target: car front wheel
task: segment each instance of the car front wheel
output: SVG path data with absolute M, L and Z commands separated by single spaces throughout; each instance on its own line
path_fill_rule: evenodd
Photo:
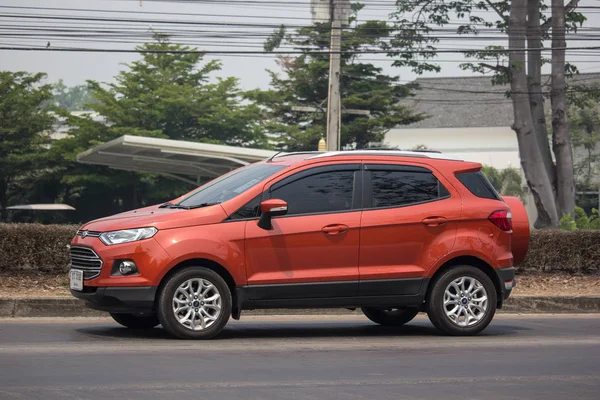
M 174 336 L 184 339 L 209 339 L 219 334 L 227 322 L 231 313 L 232 302 L 230 290 L 226 283 L 220 275 L 209 269 L 201 267 L 189 267 L 171 276 L 165 284 L 160 293 L 158 305 L 158 317 L 163 327 Z
M 434 281 L 427 300 L 427 313 L 434 326 L 443 332 L 450 335 L 473 335 L 479 333 L 488 326 L 495 314 L 497 302 L 497 295 L 495 287 L 492 281 L 484 272 L 477 268 L 469 266 L 458 266 L 447 271 Z

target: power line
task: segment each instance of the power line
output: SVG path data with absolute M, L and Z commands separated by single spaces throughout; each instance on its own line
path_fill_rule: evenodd
M 127 53 L 139 53 L 158 54 L 162 53 L 181 54 L 279 54 L 283 55 L 290 54 L 308 55 L 343 54 L 351 55 L 364 54 L 388 54 L 392 53 L 405 54 L 427 54 L 433 52 L 430 50 L 377 50 L 373 49 L 355 50 L 344 50 L 337 52 L 318 50 L 271 51 L 254 51 L 232 50 L 208 51 L 196 49 L 180 50 L 161 50 L 139 49 L 108 49 L 86 48 L 57 48 L 53 47 L 39 48 L 20 48 L 2 47 L 0 50 L 22 50 L 35 51 L 86 52 Z M 600 50 L 600 46 L 591 46 L 587 47 L 555 47 L 540 49 L 543 53 L 553 50 L 563 50 L 567 51 L 584 50 Z M 532 51 L 532 49 L 522 48 L 518 49 L 490 49 L 484 51 L 491 54 L 495 53 L 502 54 L 512 52 L 525 52 Z M 439 49 L 434 53 L 463 53 L 482 49 Z

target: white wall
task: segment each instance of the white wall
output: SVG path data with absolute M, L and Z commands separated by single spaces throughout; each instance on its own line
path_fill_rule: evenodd
M 437 150 L 449 155 L 461 158 L 467 161 L 478 162 L 501 169 L 509 167 L 520 168 L 520 161 L 518 151 L 518 145 L 515 133 L 510 127 L 494 127 L 490 128 L 444 128 L 392 129 L 385 135 L 384 144 L 406 150 L 412 149 L 419 145 L 424 145 L 433 150 Z

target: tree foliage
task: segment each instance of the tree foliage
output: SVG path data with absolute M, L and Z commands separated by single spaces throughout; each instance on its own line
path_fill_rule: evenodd
M 580 156 L 575 163 L 575 172 L 577 188 L 580 191 L 592 191 L 600 189 L 597 181 L 600 174 L 600 86 L 596 86 L 580 87 L 578 91 L 573 93 L 568 111 L 569 115 L 570 131 L 572 135 L 574 149 Z
M 67 87 L 61 78 L 57 83 L 53 85 L 53 97 L 50 103 L 57 107 L 70 111 L 77 111 L 88 110 L 90 104 L 97 103 L 88 85 L 78 85 L 70 87 Z
M 523 182 L 520 169 L 514 168 L 507 168 L 500 170 L 490 166 L 483 166 L 482 171 L 496 190 L 502 195 L 513 196 L 519 197 L 524 203 L 526 200 L 526 193 L 523 187 Z
M 45 74 L 30 74 L 23 72 L 0 71 L 0 205 L 2 219 L 6 219 L 9 202 L 16 203 L 20 202 L 27 196 L 27 192 L 42 173 L 47 164 L 47 147 L 50 141 L 46 132 L 51 128 L 56 116 L 45 105 L 52 97 L 52 85 L 44 84 Z
M 271 78 L 271 90 L 255 90 L 249 94 L 250 98 L 263 108 L 263 126 L 278 148 L 291 151 L 316 150 L 320 139 L 325 136 L 326 130 L 329 66 L 329 54 L 314 54 L 315 51 L 327 51 L 330 47 L 330 26 L 326 24 L 317 24 L 313 26 L 299 29 L 287 35 L 283 27 L 278 30 L 265 42 L 265 48 L 272 49 L 281 46 L 292 46 L 303 51 L 299 57 L 279 57 L 278 62 L 282 72 L 269 71 Z M 398 84 L 399 78 L 383 74 L 382 69 L 370 63 L 363 62 L 352 53 L 369 48 L 380 47 L 389 33 L 389 28 L 385 22 L 377 21 L 356 22 L 356 16 L 361 6 L 355 6 L 350 29 L 342 33 L 341 76 L 341 93 L 342 105 L 341 128 L 341 147 L 346 148 L 365 148 L 371 143 L 381 142 L 386 132 L 392 127 L 417 121 L 422 117 L 413 113 L 407 108 L 397 104 L 400 100 L 410 95 L 410 87 Z M 343 111 L 354 109 L 369 111 L 370 115 L 359 115 Z
M 145 44 L 138 49 L 143 58 L 130 64 L 116 78 L 116 82 L 106 87 L 96 82 L 89 82 L 93 95 L 100 102 L 90 107 L 106 118 L 111 125 L 109 130 L 119 135 L 128 134 L 253 147 L 263 147 L 266 142 L 260 126 L 257 122 L 260 110 L 255 105 L 242 102 L 243 94 L 238 85 L 237 79 L 232 77 L 211 79 L 211 74 L 221 69 L 220 61 L 214 60 L 201 64 L 204 55 L 196 52 L 181 53 L 196 49 L 170 43 L 166 36 L 155 34 L 155 42 Z M 148 49 L 160 53 L 147 53 Z

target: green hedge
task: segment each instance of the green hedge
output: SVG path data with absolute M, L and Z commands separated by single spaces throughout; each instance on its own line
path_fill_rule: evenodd
M 581 230 L 573 231 L 551 230 L 539 230 L 532 233 L 529 251 L 525 261 L 519 268 L 519 272 L 523 274 L 534 272 L 558 272 L 592 274 L 600 273 L 600 230 Z
M 72 225 L 12 224 L 0 223 L 0 273 L 25 272 L 36 272 L 56 274 L 65 273 L 68 269 L 69 258 L 67 246 L 75 235 L 78 226 Z
M 0 273 L 7 274 L 15 272 L 35 272 L 55 274 L 65 273 L 68 268 L 68 252 L 66 247 L 74 236 L 78 227 L 70 225 L 8 224 L 0 224 Z M 544 230 L 533 232 L 528 256 L 524 263 L 519 267 L 519 273 L 524 274 L 536 272 L 558 272 L 592 274 L 600 273 L 600 231 L 584 230 L 572 231 Z

